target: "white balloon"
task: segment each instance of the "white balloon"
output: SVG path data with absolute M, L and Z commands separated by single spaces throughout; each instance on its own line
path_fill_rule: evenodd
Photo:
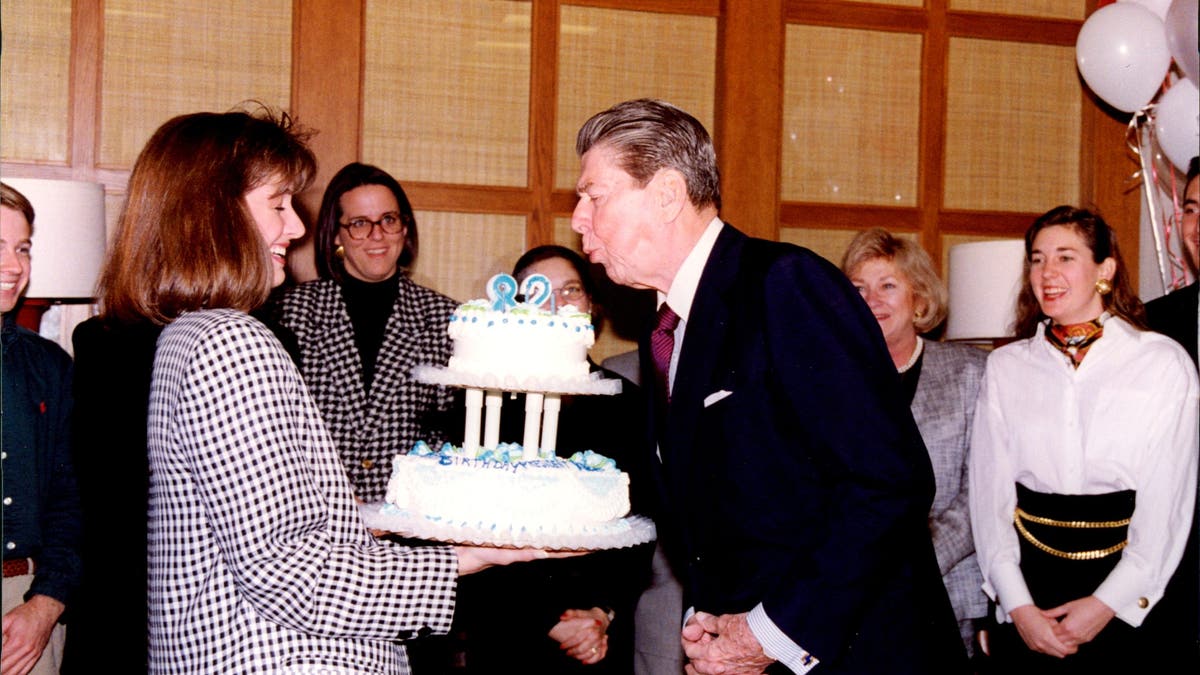
M 1200 84 L 1200 48 L 1198 48 L 1198 11 L 1200 0 L 1173 0 L 1164 20 L 1165 34 L 1169 50 L 1186 77 L 1196 84 Z
M 1141 5 L 1149 9 L 1161 19 L 1165 21 L 1166 14 L 1173 0 L 1118 0 L 1118 2 L 1129 2 Z
M 1077 66 L 1084 80 L 1096 95 L 1115 108 L 1127 112 L 1137 111 L 1152 99 L 1161 85 L 1171 63 L 1171 54 L 1166 44 L 1163 21 L 1144 6 L 1131 2 L 1109 4 L 1094 12 L 1084 23 L 1077 38 L 1076 49 Z
M 1179 79 L 1160 98 L 1155 107 L 1153 116 L 1155 128 L 1155 136 L 1161 149 L 1173 165 L 1181 171 L 1186 172 L 1190 159 L 1200 151 L 1200 91 L 1189 79 Z

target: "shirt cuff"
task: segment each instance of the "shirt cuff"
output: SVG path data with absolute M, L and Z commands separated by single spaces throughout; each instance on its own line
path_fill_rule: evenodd
M 1128 561 L 1122 560 L 1112 570 L 1096 590 L 1092 594 L 1113 610 L 1119 618 L 1134 627 L 1139 627 L 1162 596 L 1162 592 L 1150 592 L 1140 596 L 1141 591 L 1151 586 L 1144 574 Z
M 761 603 L 748 612 L 747 620 L 749 628 L 762 647 L 765 655 L 781 663 L 798 675 L 806 674 L 819 663 L 818 659 L 797 644 L 777 627 L 767 615 Z
M 995 591 L 995 600 L 1004 614 L 1003 620 L 1011 623 L 1011 610 L 1027 605 L 1035 604 L 1025 582 L 1019 566 L 1011 563 L 1002 563 L 996 565 L 990 574 L 992 587 Z

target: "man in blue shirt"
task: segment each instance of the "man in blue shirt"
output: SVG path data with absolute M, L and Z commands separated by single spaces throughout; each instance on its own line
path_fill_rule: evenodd
M 3 468 L 3 528 L 0 539 L 3 550 L 3 654 L 0 658 L 0 673 L 58 673 L 65 632 L 59 621 L 80 578 L 79 540 L 81 515 L 75 478 L 70 461 L 71 363 L 69 356 L 55 344 L 16 324 L 13 312 L 29 280 L 33 209 L 26 198 L 8 186 L 0 183 L 0 313 L 3 317 L 2 338 L 2 397 L 0 401 L 0 462 Z

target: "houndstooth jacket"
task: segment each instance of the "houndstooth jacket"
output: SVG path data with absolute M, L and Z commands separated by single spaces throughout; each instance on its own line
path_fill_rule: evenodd
M 261 673 L 298 672 L 404 674 L 409 672 L 401 639 L 448 631 L 455 604 L 457 561 L 451 547 L 410 548 L 378 541 L 364 528 L 351 489 L 323 423 L 291 359 L 266 327 L 242 312 L 224 309 L 188 313 L 166 327 L 158 341 L 149 406 L 148 444 L 151 473 L 149 528 L 149 611 L 150 673 Z
M 296 334 L 301 355 L 300 368 L 312 396 L 322 414 L 358 496 L 369 503 L 383 500 L 394 454 L 408 452 L 417 440 L 426 440 L 436 448 L 446 437 L 446 413 L 453 405 L 454 393 L 448 388 L 420 383 L 411 377 L 412 368 L 422 364 L 445 365 L 450 358 L 451 341 L 447 333 L 447 322 L 457 303 L 400 275 L 397 295 L 379 354 L 371 391 L 366 394 L 361 357 L 355 344 L 353 327 L 339 286 L 333 280 L 319 280 L 299 285 L 284 296 L 279 309 L 279 322 Z
M 930 515 L 930 523 L 936 556 L 951 603 L 959 620 L 983 617 L 987 612 L 987 599 L 982 590 L 983 580 L 975 553 L 968 509 L 968 452 L 975 408 L 987 354 L 975 347 L 926 340 L 920 373 L 911 410 L 930 456 L 936 484 L 935 496 Z

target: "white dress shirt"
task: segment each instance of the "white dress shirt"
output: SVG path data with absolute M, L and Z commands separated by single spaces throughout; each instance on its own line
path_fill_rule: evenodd
M 1161 595 L 1182 555 L 1192 516 L 1196 489 L 1198 442 L 1198 389 L 1196 372 L 1186 352 L 1171 340 L 1155 333 L 1139 331 L 1115 316 L 1104 323 L 1103 336 L 1092 345 L 1077 370 L 1068 365 L 1066 356 L 1047 341 L 1043 324 L 1034 337 L 995 350 L 989 358 L 975 418 L 970 457 L 970 496 L 971 518 L 986 593 L 998 602 L 997 618 L 1006 622 L 1012 609 L 1034 603 L 1019 568 L 1019 541 L 1013 525 L 1017 482 L 1037 492 L 1061 494 L 1100 494 L 1129 489 L 1136 490 L 1136 505 L 1128 530 L 1128 543 L 1117 564 L 1093 594 L 1131 626 L 1139 626 Z

